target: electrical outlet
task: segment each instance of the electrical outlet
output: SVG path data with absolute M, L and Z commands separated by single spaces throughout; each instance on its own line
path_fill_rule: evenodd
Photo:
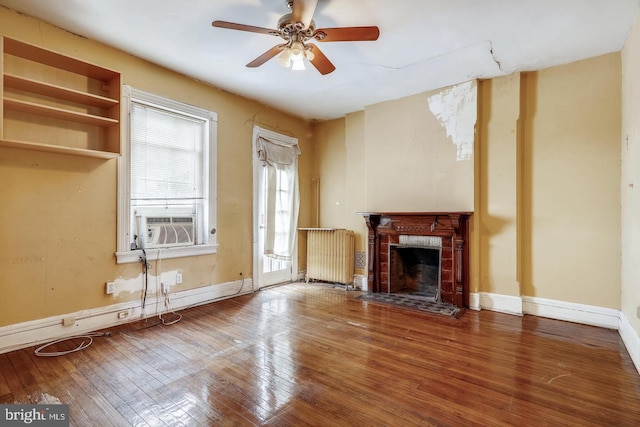
M 117 314 L 118 319 L 124 319 L 128 317 L 129 316 L 129 312 L 128 310 L 124 310 L 117 313 Z
M 183 282 L 183 278 L 182 273 L 178 272 L 176 275 L 176 284 L 181 284 Z
M 74 325 L 76 320 L 75 317 L 66 317 L 68 318 L 64 318 L 62 321 L 63 326 L 70 326 Z
M 113 294 L 115 290 L 115 282 L 111 281 L 112 282 L 106 282 L 105 291 L 106 294 Z
M 169 293 L 170 286 L 167 283 L 163 282 L 161 282 L 161 292 L 164 296 L 165 295 Z

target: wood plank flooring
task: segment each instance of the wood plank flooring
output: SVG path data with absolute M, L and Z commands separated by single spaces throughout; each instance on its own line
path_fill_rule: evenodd
M 275 287 L 248 295 L 182 311 L 183 320 L 171 326 L 156 325 L 156 319 L 112 329 L 113 336 L 95 338 L 93 344 L 83 351 L 57 357 L 36 357 L 31 348 L 0 355 L 0 403 L 69 403 L 72 425 L 81 426 L 262 426 L 468 426 L 640 426 L 640 378 L 616 331 L 529 316 L 519 317 L 485 311 L 468 311 L 457 320 L 354 299 L 357 294 L 325 285 L 299 283 Z

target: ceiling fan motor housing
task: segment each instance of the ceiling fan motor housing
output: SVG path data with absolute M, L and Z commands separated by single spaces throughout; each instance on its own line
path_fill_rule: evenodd
M 310 23 L 309 26 L 305 31 L 303 22 L 292 23 L 292 14 L 290 13 L 281 17 L 278 22 L 277 26 L 280 31 L 285 35 L 289 35 L 297 33 L 303 33 L 309 37 L 311 37 L 316 28 L 313 19 Z

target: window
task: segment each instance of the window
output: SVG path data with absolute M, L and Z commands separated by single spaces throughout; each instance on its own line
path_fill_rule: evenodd
M 126 131 L 119 165 L 118 244 L 117 263 L 135 262 L 139 261 L 139 250 L 144 248 L 148 259 L 156 259 L 161 251 L 163 258 L 167 258 L 214 253 L 217 247 L 215 235 L 216 201 L 215 190 L 216 113 L 129 88 L 125 86 L 123 101 L 126 122 L 122 125 Z

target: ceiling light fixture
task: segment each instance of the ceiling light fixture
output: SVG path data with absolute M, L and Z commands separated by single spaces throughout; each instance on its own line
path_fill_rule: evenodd
M 304 59 L 311 61 L 313 60 L 315 56 L 311 50 L 311 48 L 296 40 L 287 45 L 280 54 L 277 59 L 280 65 L 287 68 L 291 67 L 292 70 L 305 70 Z

